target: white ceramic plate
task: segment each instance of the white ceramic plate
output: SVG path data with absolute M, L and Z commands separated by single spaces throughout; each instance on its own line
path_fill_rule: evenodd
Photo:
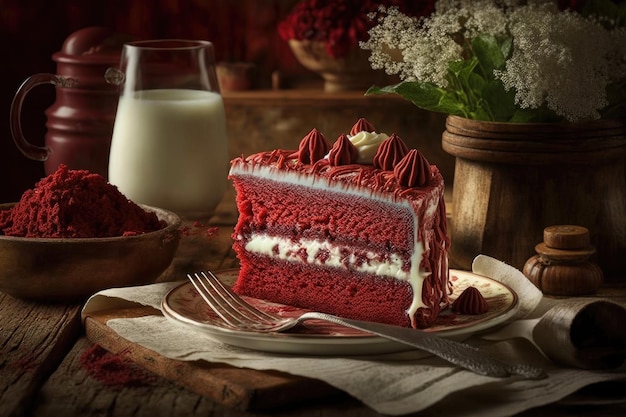
M 312 320 L 287 332 L 279 333 L 266 333 L 233 330 L 224 326 L 222 321 L 201 298 L 190 282 L 185 282 L 168 292 L 162 302 L 162 310 L 165 316 L 172 321 L 202 332 L 223 343 L 255 350 L 278 353 L 317 355 L 364 355 L 389 353 L 409 350 L 414 348 L 367 333 L 322 321 Z M 446 337 L 455 338 L 463 338 L 493 327 L 504 322 L 515 313 L 518 303 L 517 295 L 510 288 L 492 279 L 464 271 L 450 270 L 450 277 L 454 290 L 450 297 L 452 301 L 458 297 L 466 287 L 475 286 L 485 298 L 489 306 L 488 312 L 481 315 L 465 315 L 452 313 L 449 308 L 441 312 L 434 326 L 424 330 Z M 305 310 L 248 297 L 242 297 L 258 308 L 283 316 L 292 316 L 302 314 Z M 223 282 L 231 283 L 237 278 L 238 270 L 229 270 L 216 273 Z

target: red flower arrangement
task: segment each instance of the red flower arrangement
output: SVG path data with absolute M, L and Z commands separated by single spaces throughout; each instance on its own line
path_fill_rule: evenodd
M 418 1 L 388 0 L 303 0 L 295 5 L 289 14 L 278 24 L 278 32 L 281 38 L 286 41 L 292 39 L 318 41 L 325 42 L 327 53 L 332 57 L 338 58 L 347 55 L 350 49 L 358 47 L 359 42 L 367 39 L 369 30 L 375 23 L 368 15 L 376 11 L 380 5 L 391 6 L 396 6 L 407 15 L 418 16 L 428 16 L 434 9 L 435 0 Z

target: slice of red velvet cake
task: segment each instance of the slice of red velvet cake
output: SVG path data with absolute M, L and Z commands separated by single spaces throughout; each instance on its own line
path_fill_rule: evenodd
M 409 150 L 399 137 L 376 133 L 368 122 L 361 118 L 348 135 L 341 135 L 331 148 L 322 134 L 314 128 L 301 142 L 298 150 L 274 150 L 232 160 L 229 177 L 236 188 L 239 219 L 233 234 L 235 249 L 242 269 L 233 289 L 240 294 L 351 318 L 421 328 L 430 326 L 449 301 L 450 284 L 448 278 L 446 222 L 443 179 L 436 166 L 431 166 L 416 149 Z

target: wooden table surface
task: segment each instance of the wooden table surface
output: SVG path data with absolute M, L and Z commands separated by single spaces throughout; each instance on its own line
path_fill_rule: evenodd
M 374 416 L 379 415 L 358 401 L 340 392 L 320 400 L 312 400 L 284 408 L 262 411 L 229 408 L 150 372 L 131 362 L 115 361 L 116 356 L 101 349 L 87 338 L 80 319 L 81 305 L 49 305 L 20 300 L 0 292 L 0 416 L 72 417 L 77 416 L 263 416 Z M 199 242 L 185 241 L 172 265 L 159 280 L 183 280 L 185 272 L 206 268 L 217 270 L 237 267 L 237 262 L 231 249 L 232 217 L 217 217 L 213 224 L 220 230 L 216 235 Z M 626 416 L 626 402 L 616 404 L 575 407 L 559 403 L 526 412 L 521 416 Z M 111 373 L 107 379 L 97 378 L 84 359 L 90 355 L 110 355 Z M 598 295 L 611 298 L 626 305 L 626 281 L 604 286 Z M 603 385 L 602 390 L 624 389 L 625 383 L 613 385 Z M 125 376 L 116 379 L 115 375 Z

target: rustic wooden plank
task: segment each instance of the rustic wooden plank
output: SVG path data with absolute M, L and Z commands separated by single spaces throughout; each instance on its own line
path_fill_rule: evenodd
M 121 337 L 105 324 L 109 319 L 124 317 L 138 317 L 161 313 L 149 307 L 136 307 L 126 309 L 112 310 L 98 313 L 86 318 L 85 329 L 87 338 L 120 357 L 129 359 L 157 374 L 225 406 L 245 410 L 264 410 L 338 395 L 338 391 L 324 382 L 273 371 L 261 371 L 237 368 L 223 364 L 200 361 L 179 361 L 166 358 L 153 351 L 133 343 Z
M 81 332 L 80 319 L 80 305 L 49 305 L 19 300 L 0 292 L 0 416 L 22 416 L 32 404 L 32 400 L 41 386 L 62 360 L 78 338 Z
M 380 417 L 380 415 L 352 398 L 340 395 L 317 401 L 311 401 L 275 409 L 270 412 L 250 412 L 226 407 L 146 370 L 141 370 L 143 381 L 131 385 L 104 383 L 85 369 L 82 358 L 86 351 L 93 349 L 92 342 L 83 337 L 79 339 L 59 368 L 42 388 L 31 415 L 39 417 L 109 416 L 162 417 L 181 416 L 192 417 L 219 416 L 238 417 L 268 416 L 281 417 Z M 578 398 L 584 398 L 583 393 L 587 392 L 593 398 L 607 400 L 605 405 L 583 406 L 572 401 L 553 404 L 521 413 L 518 417 L 569 417 L 574 415 L 583 416 L 614 417 L 626 415 L 626 404 L 611 404 L 619 395 L 617 389 L 623 392 L 624 384 L 599 384 L 582 391 Z M 415 415 L 425 417 L 433 414 L 426 412 Z M 132 368 L 133 364 L 124 364 Z
M 227 407 L 146 370 L 136 371 L 143 373 L 143 382 L 130 385 L 105 383 L 85 369 L 83 357 L 86 352 L 93 349 L 92 342 L 86 338 L 80 338 L 66 359 L 42 388 L 32 415 L 39 417 L 107 416 L 112 417 L 163 417 L 180 416 L 193 417 L 220 416 L 237 417 L 267 415 L 278 417 L 332 417 L 336 416 L 355 417 L 376 417 L 380 415 L 354 399 L 344 395 L 330 397 L 324 401 L 308 402 L 272 410 L 270 414 L 244 411 Z M 124 363 L 132 369 L 136 365 Z
M 133 365 L 121 361 L 116 365 L 115 370 L 121 372 L 129 370 L 141 375 L 130 384 L 124 384 L 123 380 L 118 381 L 102 379 L 97 372 L 89 371 L 85 364 L 84 354 L 93 349 L 92 342 L 83 336 L 77 342 L 63 363 L 42 388 L 32 414 L 39 417 L 106 416 L 131 416 L 160 417 L 184 415 L 189 417 L 212 415 L 220 406 L 204 398 L 146 370 L 133 368 Z M 110 357 L 111 363 L 116 363 L 116 357 Z

